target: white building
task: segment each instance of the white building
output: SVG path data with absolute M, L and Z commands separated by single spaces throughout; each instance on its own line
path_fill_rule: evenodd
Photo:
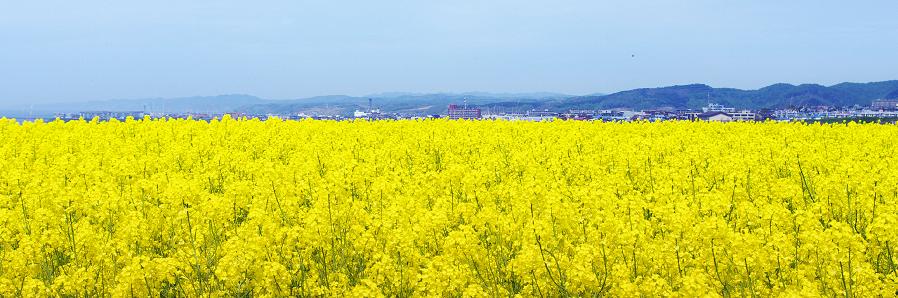
M 706 113 L 716 112 L 731 113 L 735 112 L 735 108 L 732 108 L 726 107 L 722 105 L 713 103 L 709 103 L 708 106 L 702 108 L 703 112 Z
M 756 115 L 755 113 L 748 110 L 744 110 L 738 112 L 728 113 L 733 119 L 735 121 L 752 121 L 756 120 Z
M 723 112 L 715 111 L 717 112 L 712 112 L 704 113 L 699 116 L 699 118 L 706 121 L 715 122 L 729 122 L 734 121 L 734 119 L 730 114 Z

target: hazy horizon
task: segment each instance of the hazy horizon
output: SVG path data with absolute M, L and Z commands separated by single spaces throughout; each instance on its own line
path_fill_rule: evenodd
M 84 100 L 40 102 L 31 103 L 31 105 L 47 106 L 54 104 L 101 102 L 168 99 L 185 99 L 207 97 L 249 96 L 258 98 L 262 100 L 285 101 L 308 99 L 324 97 L 330 97 L 345 96 L 359 98 L 376 98 L 380 97 L 393 98 L 407 95 L 412 96 L 421 96 L 447 94 L 463 95 L 470 94 L 478 94 L 486 96 L 504 96 L 538 94 L 552 94 L 570 97 L 607 95 L 639 89 L 664 88 L 669 87 L 700 84 L 706 83 L 695 82 L 673 85 L 636 87 L 632 89 L 603 92 L 594 92 L 582 94 L 574 94 L 549 91 L 513 92 L 491 91 L 442 91 L 422 92 L 388 91 L 365 94 L 323 94 L 308 96 L 288 98 L 269 98 L 247 93 L 207 94 L 203 94 L 163 97 L 144 97 L 122 98 L 88 99 Z M 27 110 L 30 103 L 0 102 L 0 111 Z M 742 90 L 758 90 L 776 84 L 784 83 L 796 86 L 810 84 L 810 85 L 819 84 L 814 82 L 796 83 L 777 82 L 751 88 L 735 88 Z M 889 81 L 898 81 L 898 79 L 870 82 L 848 81 L 822 85 L 828 87 L 844 83 L 858 83 L 862 84 Z M 734 88 L 735 87 L 709 85 L 710 87 L 720 89 Z
M 893 17 L 898 1 L 841 2 L 800 0 L 787 3 L 766 0 L 743 3 L 722 3 L 718 1 L 459 1 L 440 3 L 405 1 L 362 2 L 284 1 L 252 2 L 203 0 L 184 2 L 174 0 L 130 2 L 40 0 L 5 4 L 0 13 L 0 66 L 0 106 L 121 99 L 170 98 L 243 93 L 269 99 L 290 99 L 332 94 L 360 96 L 386 92 L 443 93 L 481 92 L 504 93 L 554 92 L 575 95 L 616 92 L 630 89 L 699 83 L 720 87 L 756 89 L 775 83 L 832 85 L 843 82 L 866 82 L 898 79 L 898 20 Z

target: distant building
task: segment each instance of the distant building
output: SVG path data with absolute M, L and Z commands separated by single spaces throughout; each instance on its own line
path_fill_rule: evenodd
M 716 122 L 729 122 L 734 121 L 734 118 L 729 114 L 724 112 L 716 111 L 715 112 L 711 112 L 705 113 L 699 115 L 699 119 L 707 121 Z
M 798 111 L 793 109 L 787 109 L 783 110 L 776 110 L 772 112 L 773 119 L 782 120 L 802 119 L 802 114 Z
M 605 121 L 618 121 L 627 120 L 635 114 L 631 111 L 615 110 L 602 110 L 597 113 L 599 113 L 598 118 Z
M 678 117 L 674 111 L 665 109 L 661 109 L 657 110 L 643 110 L 644 115 L 642 115 L 637 119 L 643 120 L 656 121 L 660 121 L 673 119 L 677 119 Z
M 708 106 L 702 108 L 703 112 L 706 113 L 717 112 L 730 113 L 735 112 L 735 108 L 726 107 L 722 105 L 713 103 L 709 103 Z
M 366 111 L 355 110 L 353 114 L 353 118 L 362 118 L 371 120 L 380 119 L 384 119 L 389 118 L 383 114 L 379 108 L 374 108 L 373 103 L 373 99 L 369 98 L 368 101 L 368 107 Z
M 754 121 L 758 118 L 756 118 L 756 113 L 753 112 L 748 110 L 742 110 L 744 111 L 740 111 L 731 113 L 727 113 L 728 115 L 732 117 L 734 121 Z
M 596 117 L 598 113 L 594 110 L 574 110 L 572 109 L 565 113 L 560 114 L 559 117 L 564 119 L 577 120 L 590 120 Z
M 377 119 L 383 119 L 388 118 L 387 115 L 383 114 L 379 109 L 374 109 L 366 112 L 364 111 L 355 110 L 353 114 L 353 118 L 357 118 L 372 119 L 370 120 Z
M 898 110 L 898 99 L 883 99 L 879 100 L 874 100 L 872 104 L 872 108 L 874 109 L 887 110 Z
M 362 118 L 368 116 L 368 113 L 363 111 L 355 110 L 353 114 L 353 117 L 356 118 Z
M 588 116 L 583 116 L 581 117 L 575 114 L 563 113 L 559 113 L 546 110 L 530 110 L 523 113 L 514 113 L 494 114 L 490 114 L 482 117 L 490 119 L 497 119 L 513 121 L 553 121 L 557 118 L 564 119 L 589 120 Z
M 700 111 L 688 109 L 680 109 L 674 111 L 674 115 L 675 115 L 677 119 L 684 120 L 694 120 L 698 119 L 702 112 Z
M 558 113 L 547 110 L 539 110 L 534 109 L 527 111 L 527 116 L 530 117 L 551 118 L 555 118 L 558 114 Z
M 109 119 L 125 120 L 128 116 L 138 119 L 143 118 L 145 114 L 143 111 L 83 111 L 85 112 L 80 112 L 75 116 L 82 117 L 88 120 L 95 118 L 99 118 L 101 120 L 111 120 Z
M 481 109 L 475 108 L 467 108 L 467 106 L 461 107 L 454 104 L 448 105 L 448 117 L 451 119 L 480 119 L 482 116 Z

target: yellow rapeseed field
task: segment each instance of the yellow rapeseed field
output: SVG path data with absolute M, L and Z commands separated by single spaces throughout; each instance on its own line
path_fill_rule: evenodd
M 240 120 L 227 117 L 220 121 L 164 120 L 18 122 L 0 119 L 0 296 L 346 296 L 555 297 L 559 296 L 736 297 L 799 296 L 892 297 L 898 291 L 898 126 L 879 124 L 836 124 L 667 122 L 651 123 L 456 121 L 324 121 Z

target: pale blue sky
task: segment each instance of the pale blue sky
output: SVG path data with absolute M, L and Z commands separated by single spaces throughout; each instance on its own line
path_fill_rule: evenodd
M 294 1 L 165 0 L 143 1 L 57 0 L 8 1 L 0 2 L 0 103 L 35 103 L 126 98 L 167 97 L 245 93 L 274 99 L 330 94 L 360 95 L 390 91 L 433 92 L 472 91 L 513 92 L 547 91 L 580 94 L 689 83 L 705 83 L 721 87 L 756 88 L 777 82 L 830 84 L 846 81 L 860 82 L 898 79 L 898 1 L 767 1 L 684 0 L 676 1 L 504 1 L 466 0 L 444 1 Z

